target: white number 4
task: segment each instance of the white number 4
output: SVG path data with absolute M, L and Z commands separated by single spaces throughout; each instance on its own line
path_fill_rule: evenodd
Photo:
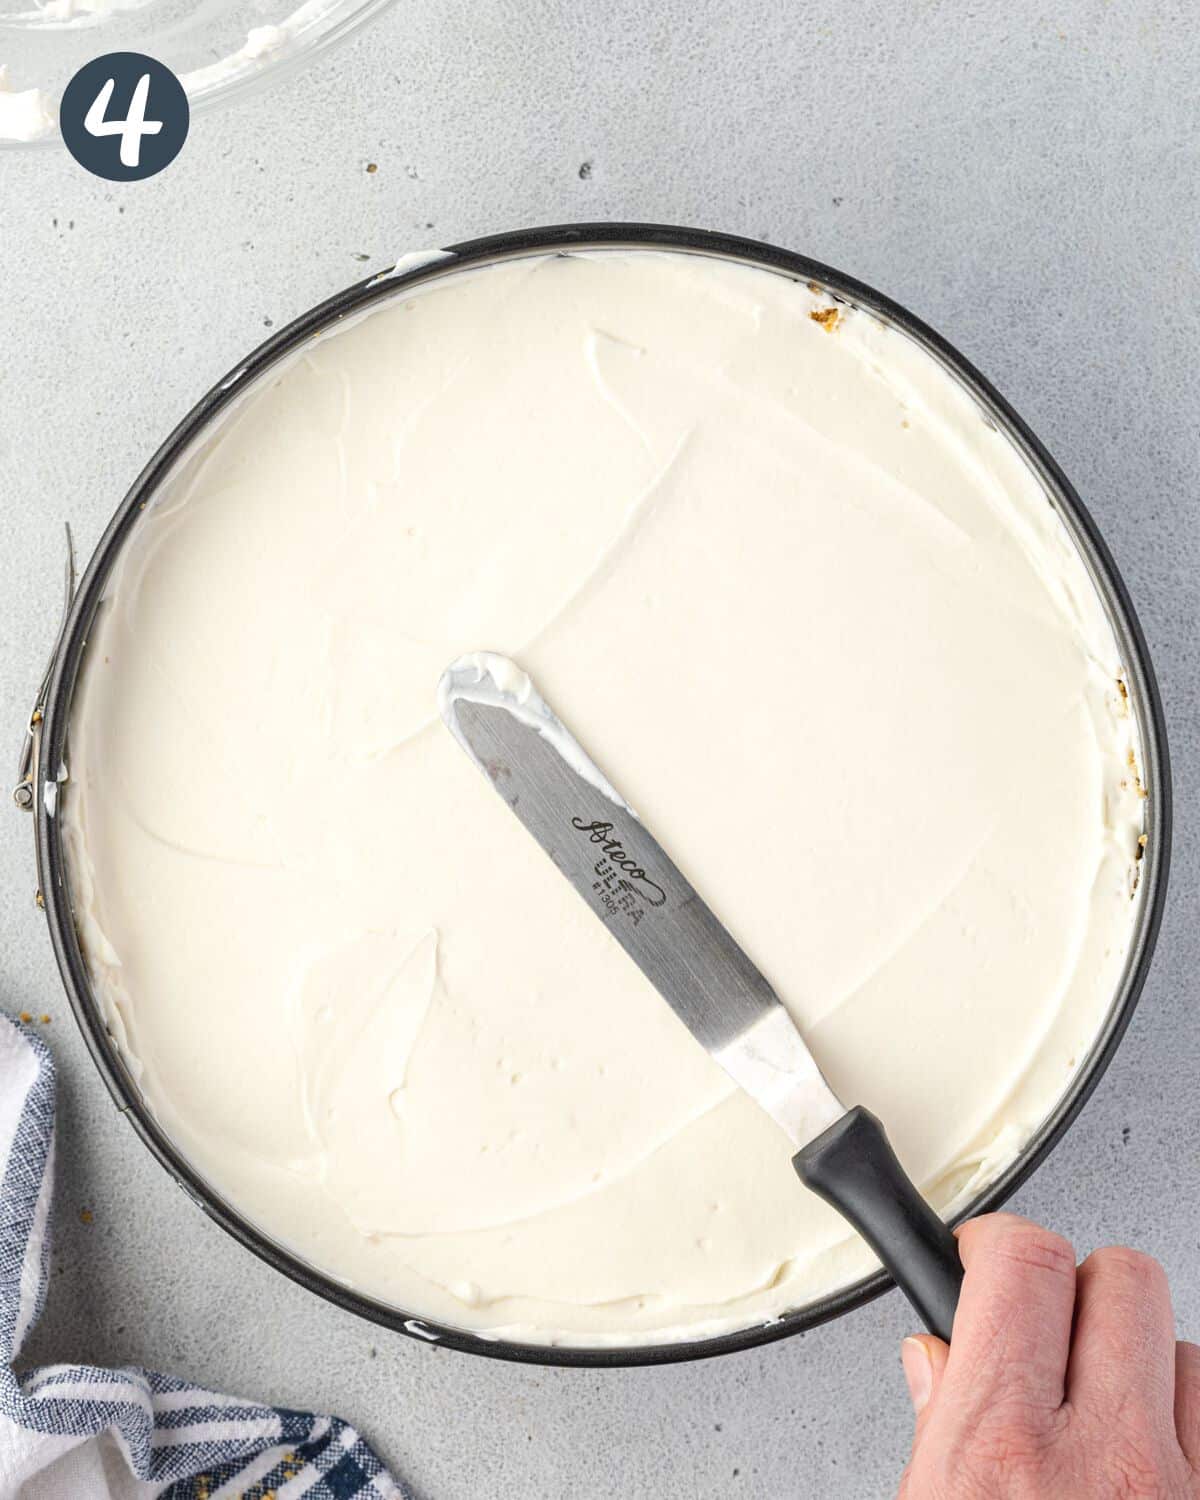
M 127 117 L 110 120 L 105 116 L 115 88 L 115 80 L 111 78 L 107 80 L 90 107 L 84 121 L 84 127 L 93 137 L 121 136 L 120 161 L 126 167 L 137 167 L 140 163 L 141 136 L 158 134 L 163 128 L 163 121 L 146 120 L 145 115 L 148 99 L 150 80 L 149 74 L 143 74 L 135 86 Z

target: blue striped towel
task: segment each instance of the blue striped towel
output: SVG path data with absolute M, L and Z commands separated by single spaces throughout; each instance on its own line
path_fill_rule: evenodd
M 298 1500 L 404 1500 L 409 1492 L 393 1481 L 356 1431 L 337 1418 L 280 1409 L 215 1394 L 175 1378 L 132 1367 L 111 1370 L 87 1365 L 55 1365 L 16 1375 L 10 1367 L 41 1311 L 47 1285 L 54 1146 L 54 1071 L 45 1043 L 6 1017 L 0 1016 L 0 1471 L 0 1500 Z

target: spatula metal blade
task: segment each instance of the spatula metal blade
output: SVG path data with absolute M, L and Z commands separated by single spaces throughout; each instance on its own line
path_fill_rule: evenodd
M 803 1145 L 845 1113 L 824 1080 L 802 1037 L 765 977 L 727 931 L 635 813 L 547 705 L 526 674 L 507 658 L 481 652 L 459 659 L 443 675 L 439 695 L 442 715 L 450 730 L 532 836 L 705 1049 L 777 1121 L 796 1146 Z

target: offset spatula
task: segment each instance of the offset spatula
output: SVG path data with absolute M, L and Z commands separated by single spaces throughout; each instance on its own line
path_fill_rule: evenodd
M 708 1053 L 779 1124 L 797 1149 L 792 1163 L 801 1180 L 844 1215 L 875 1251 L 931 1332 L 949 1341 L 963 1274 L 954 1237 L 906 1176 L 878 1119 L 862 1107 L 846 1109 L 827 1085 L 793 1021 L 767 982 L 630 808 L 546 704 L 526 674 L 507 658 L 479 652 L 456 661 L 442 677 L 438 696 L 444 721 L 508 805 Z

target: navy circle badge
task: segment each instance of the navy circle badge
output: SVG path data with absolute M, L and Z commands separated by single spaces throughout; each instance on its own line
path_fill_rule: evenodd
M 60 130 L 64 143 L 77 162 L 92 174 L 111 181 L 136 181 L 158 174 L 176 158 L 186 139 L 191 119 L 187 96 L 176 74 L 156 59 L 134 52 L 113 52 L 87 62 L 74 76 L 63 93 L 59 114 Z

